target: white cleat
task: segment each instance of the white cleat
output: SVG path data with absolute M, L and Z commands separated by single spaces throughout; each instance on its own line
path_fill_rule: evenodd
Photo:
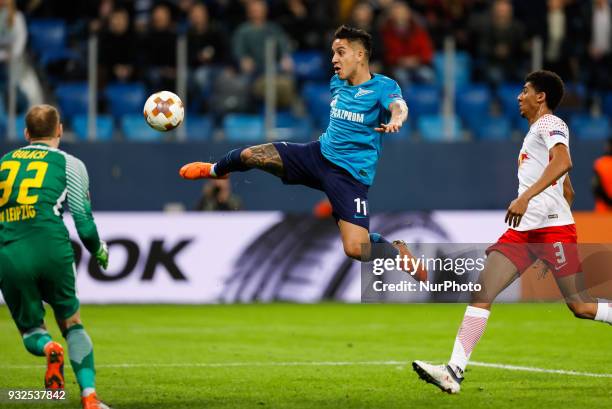
M 441 389 L 441 390 L 450 394 L 457 394 L 460 390 L 460 384 L 463 378 L 458 378 L 452 370 L 446 365 L 432 365 L 419 360 L 412 362 L 413 369 L 419 376 L 423 380 L 436 386 Z

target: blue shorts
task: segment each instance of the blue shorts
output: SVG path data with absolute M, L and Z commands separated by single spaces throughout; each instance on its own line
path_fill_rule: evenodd
M 284 184 L 301 184 L 325 192 L 331 203 L 335 220 L 342 220 L 369 229 L 369 213 L 367 197 L 369 186 L 358 181 L 346 170 L 332 163 L 322 155 L 319 141 L 304 144 L 283 142 L 273 143 L 282 160 L 285 175 L 282 179 Z

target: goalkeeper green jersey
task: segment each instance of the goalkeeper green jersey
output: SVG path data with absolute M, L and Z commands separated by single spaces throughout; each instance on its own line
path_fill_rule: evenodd
M 0 246 L 16 241 L 24 240 L 34 236 L 67 241 L 70 237 L 62 219 L 65 203 L 69 207 L 79 236 L 85 247 L 94 255 L 99 248 L 100 240 L 91 211 L 88 174 L 83 162 L 71 155 L 42 143 L 34 143 L 28 146 L 9 152 L 0 159 Z

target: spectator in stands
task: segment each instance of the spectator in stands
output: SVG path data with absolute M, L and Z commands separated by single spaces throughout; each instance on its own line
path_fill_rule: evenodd
M 524 72 L 523 66 L 526 61 L 525 47 L 527 39 L 524 26 L 513 18 L 513 6 L 509 0 L 495 0 L 492 6 L 490 17 L 484 21 L 479 21 L 472 29 L 472 40 L 478 44 L 476 50 L 480 76 L 490 83 L 495 85 L 505 81 L 520 81 Z
M 605 155 L 595 161 L 594 165 L 593 192 L 595 200 L 595 212 L 612 212 L 612 139 L 608 139 Z
M 14 0 L 0 0 L 0 98 L 7 97 L 8 81 L 8 71 L 12 60 L 13 64 L 13 73 L 16 77 L 17 90 L 20 101 L 20 105 L 27 105 L 27 101 L 24 100 L 23 91 L 24 80 L 28 80 L 23 76 L 26 63 L 23 57 L 27 39 L 27 29 L 24 17 L 20 11 L 16 8 Z
M 548 6 L 545 23 L 545 30 L 543 38 L 544 40 L 544 68 L 555 72 L 561 76 L 566 81 L 571 78 L 571 61 L 569 53 L 569 48 L 571 41 L 569 27 L 570 17 L 566 14 L 565 7 L 565 0 L 547 0 L 547 6 Z
M 383 42 L 381 38 L 379 28 L 376 26 L 375 21 L 374 9 L 370 3 L 362 0 L 355 4 L 352 12 L 350 25 L 363 30 L 371 34 L 372 38 L 372 55 L 370 58 L 370 69 L 374 72 L 382 72 Z
M 153 8 L 149 31 L 143 38 L 143 44 L 144 58 L 147 69 L 147 78 L 152 88 L 157 89 L 174 89 L 176 80 L 176 51 L 177 37 L 174 29 L 169 7 L 163 4 L 159 4 Z
M 290 50 L 287 36 L 280 26 L 267 20 L 268 7 L 264 0 L 251 0 L 247 5 L 247 11 L 248 21 L 240 25 L 234 34 L 233 41 L 234 54 L 243 75 L 250 78 L 255 79 L 253 89 L 255 97 L 263 98 L 265 87 L 265 81 L 262 75 L 265 70 L 265 47 L 267 40 L 271 39 L 276 41 L 276 54 L 279 64 L 280 72 L 276 79 L 278 107 L 287 108 L 295 101 L 293 79 L 291 75 L 293 68 L 293 62 L 290 56 Z
M 228 44 L 225 39 L 225 34 L 215 24 L 210 21 L 208 10 L 204 4 L 198 3 L 191 8 L 189 12 L 188 47 L 188 54 L 190 73 L 190 81 L 194 86 L 189 89 L 193 91 L 190 105 L 201 105 L 202 97 L 207 95 L 211 92 L 212 81 L 216 72 L 229 62 L 227 52 L 228 48 Z
M 294 43 L 294 48 L 300 50 L 320 48 L 323 46 L 323 31 L 318 23 L 312 16 L 309 9 L 313 6 L 312 1 L 302 0 L 283 0 L 277 11 L 278 16 L 277 20 Z
M 593 0 L 589 24 L 591 29 L 591 33 L 588 51 L 589 82 L 589 88 L 593 90 L 612 87 L 612 80 L 610 74 L 612 70 L 612 14 L 610 5 L 608 0 Z
M 108 81 L 114 81 L 127 82 L 136 79 L 136 67 L 135 50 L 137 46 L 134 36 L 131 30 L 128 11 L 124 9 L 117 9 L 111 13 L 108 24 L 102 31 L 99 38 L 99 46 L 100 78 L 103 85 Z
M 202 195 L 196 206 L 196 210 L 207 211 L 230 211 L 241 210 L 242 204 L 240 198 L 232 193 L 229 179 L 218 179 L 214 180 L 210 180 L 203 186 Z
M 433 82 L 435 78 L 434 72 L 431 66 L 434 50 L 430 37 L 425 28 L 418 23 L 412 14 L 411 10 L 404 2 L 396 1 L 391 6 L 389 12 L 389 19 L 382 29 L 381 33 L 384 46 L 384 60 L 387 68 L 402 86 L 415 82 Z

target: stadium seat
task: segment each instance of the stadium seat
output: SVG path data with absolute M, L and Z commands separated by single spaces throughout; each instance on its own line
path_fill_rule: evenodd
M 236 114 L 227 114 L 223 120 L 223 128 L 226 140 L 231 141 L 239 141 L 260 142 L 265 140 L 264 129 L 264 118 L 258 115 Z
M 324 53 L 317 51 L 298 51 L 292 54 L 296 75 L 298 80 L 304 81 L 321 80 L 327 77 L 328 72 L 327 63 L 324 58 Z
M 62 83 L 57 86 L 55 92 L 59 105 L 62 116 L 69 122 L 75 115 L 86 114 L 88 109 L 88 86 L 87 82 L 77 82 L 73 83 Z
M 610 118 L 612 118 L 612 92 L 609 92 L 604 94 L 602 102 L 602 107 L 603 113 L 609 117 Z
M 328 83 L 318 83 L 310 82 L 312 83 L 307 83 L 303 86 L 301 94 L 304 100 L 310 115 L 313 119 L 316 126 L 322 129 L 326 128 L 329 122 L 329 114 L 330 110 L 331 96 Z
M 521 122 L 524 121 L 520 114 L 517 97 L 521 92 L 524 84 L 514 83 L 502 83 L 497 89 L 496 95 L 500 105 L 502 115 L 509 119 L 514 127 L 519 128 L 521 127 Z
M 208 116 L 189 115 L 185 117 L 185 122 L 182 126 L 186 127 L 186 136 L 188 140 L 199 141 L 209 140 L 213 138 L 212 137 L 214 130 L 214 126 L 212 118 Z
M 96 140 L 101 141 L 107 141 L 112 139 L 114 129 L 113 118 L 107 115 L 98 115 L 96 121 Z M 88 119 L 87 115 L 76 115 L 73 119 L 72 124 L 72 128 L 76 135 L 78 140 L 89 140 L 88 125 Z
M 489 113 L 491 101 L 491 93 L 489 87 L 484 84 L 475 84 L 467 85 L 467 84 L 457 89 L 455 101 L 457 113 L 461 119 L 471 130 L 475 130 L 481 118 L 489 116 Z
M 585 110 L 586 104 L 586 88 L 583 84 L 577 83 L 566 83 L 564 96 L 559 107 L 555 110 L 555 114 L 566 121 L 574 116 L 586 114 Z
M 481 118 L 476 124 L 476 126 L 473 130 L 475 138 L 479 140 L 510 140 L 512 131 L 511 122 L 507 117 L 497 117 L 487 116 Z
M 576 115 L 571 118 L 570 125 L 570 133 L 573 133 L 577 139 L 586 140 L 601 140 L 609 138 L 611 133 L 610 120 L 604 116 L 594 117 L 586 115 Z
M 445 119 L 442 115 L 427 115 L 418 119 L 417 124 L 417 128 L 423 140 L 430 141 L 436 141 L 440 142 L 449 141 L 455 141 L 460 140 L 462 136 L 461 131 L 461 126 L 459 118 L 455 116 L 450 118 L 449 134 L 447 135 Z
M 462 87 L 470 82 L 471 62 L 469 55 L 465 52 L 455 52 L 455 63 L 453 64 L 454 70 L 454 76 L 456 84 L 456 88 Z M 443 52 L 436 52 L 434 56 L 434 68 L 436 75 L 436 83 L 441 86 L 444 82 L 444 78 L 445 60 Z
M 300 118 L 295 116 L 290 113 L 278 113 L 276 119 L 276 125 L 277 139 L 280 140 L 305 141 L 311 140 L 313 131 L 311 121 L 306 118 Z
M 137 141 L 159 141 L 163 140 L 164 134 L 149 127 L 141 114 L 129 114 L 123 116 L 120 121 L 121 126 L 121 130 L 126 140 Z
M 432 85 L 419 84 L 415 84 L 403 90 L 403 95 L 409 107 L 409 121 L 416 121 L 421 115 L 434 115 L 439 113 L 441 104 L 441 98 L 440 93 L 437 87 Z
M 58 19 L 33 19 L 29 21 L 28 32 L 30 44 L 35 53 L 39 55 L 45 52 L 49 52 L 55 50 L 61 50 L 65 48 L 66 44 L 67 31 L 65 21 Z
M 140 83 L 114 83 L 108 85 L 104 91 L 107 107 L 113 117 L 118 118 L 126 114 L 142 114 L 144 104 L 147 98 L 144 84 Z

